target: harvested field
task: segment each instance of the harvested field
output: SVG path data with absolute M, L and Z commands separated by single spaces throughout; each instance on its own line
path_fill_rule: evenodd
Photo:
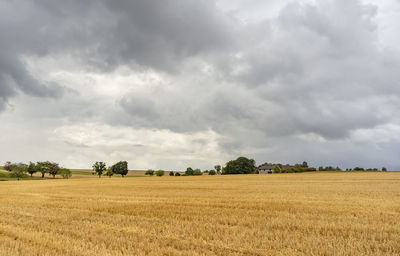
M 105 178 L 98 179 L 88 178 L 73 179 L 6 181 L 0 183 L 0 255 L 400 255 L 400 173 L 317 173 L 258 175 L 179 177 Z

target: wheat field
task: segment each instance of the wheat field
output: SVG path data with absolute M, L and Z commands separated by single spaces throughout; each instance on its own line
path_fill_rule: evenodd
M 60 179 L 12 181 L 0 182 L 0 255 L 400 255 L 400 173 L 383 173 L 318 173 L 222 176 L 179 177 L 107 178 L 96 179 L 88 178 L 65 180 Z

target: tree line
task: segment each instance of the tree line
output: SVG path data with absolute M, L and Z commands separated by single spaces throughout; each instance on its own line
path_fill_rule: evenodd
M 10 173 L 10 177 L 17 178 L 17 180 L 24 178 L 27 173 L 32 177 L 34 173 L 41 173 L 41 178 L 44 178 L 47 173 L 53 177 L 54 179 L 56 175 L 61 175 L 63 178 L 68 179 L 73 175 L 69 169 L 60 167 L 58 163 L 48 161 L 42 162 L 35 162 L 37 163 L 30 162 L 29 164 L 21 163 L 14 163 L 7 161 L 3 168 Z

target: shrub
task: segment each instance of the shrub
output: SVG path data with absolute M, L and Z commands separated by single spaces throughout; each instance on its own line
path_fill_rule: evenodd
M 146 171 L 145 174 L 146 175 L 153 176 L 155 172 L 156 171 L 150 169 Z
M 194 170 L 190 167 L 188 167 L 185 172 L 185 175 L 189 176 L 193 176 L 194 174 Z
M 214 170 L 210 170 L 208 174 L 211 175 L 216 175 L 216 171 Z
M 182 175 L 178 172 L 175 172 L 175 176 L 180 176 Z
M 275 165 L 273 172 L 276 173 L 281 173 L 282 171 L 279 165 Z
M 203 174 L 200 169 L 195 169 L 193 173 L 194 176 L 199 176 L 203 175 Z
M 164 176 L 165 172 L 164 170 L 159 170 L 156 172 L 156 176 Z
M 14 164 L 11 169 L 10 177 L 17 178 L 17 180 L 19 180 L 25 176 L 26 171 L 27 173 L 28 165 L 21 163 L 18 164 Z
M 61 168 L 60 172 L 59 173 L 62 177 L 64 179 L 69 179 L 72 175 L 71 171 L 69 169 L 65 168 Z
M 172 171 L 170 171 L 169 174 L 169 176 L 174 176 L 174 172 Z
M 113 176 L 114 172 L 113 172 L 111 167 L 107 168 L 107 170 L 105 174 L 107 176 L 110 178 Z
M 387 168 L 383 167 L 382 170 L 382 172 L 386 172 L 387 170 Z

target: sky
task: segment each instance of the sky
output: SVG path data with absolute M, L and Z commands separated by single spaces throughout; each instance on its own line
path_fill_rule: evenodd
M 319 1 L 257 0 L 85 0 L 54 1 L 50 0 L 29 0 L 25 1 L 0 1 L 0 162 L 54 161 L 70 168 L 90 168 L 95 161 L 103 161 L 110 164 L 127 159 L 130 169 L 150 169 L 182 170 L 188 167 L 208 169 L 241 156 L 252 158 L 259 164 L 266 162 L 295 163 L 306 161 L 312 166 L 329 165 L 347 168 L 358 166 L 400 170 L 400 0 L 323 0 Z

